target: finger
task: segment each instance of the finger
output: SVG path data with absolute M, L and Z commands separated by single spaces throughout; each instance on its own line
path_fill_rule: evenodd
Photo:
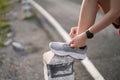
M 76 30 L 74 29 L 72 29 L 70 33 L 71 34 L 76 34 Z
M 68 35 L 72 38 L 76 35 L 71 33 Z
M 73 39 L 69 42 L 69 46 L 74 43 L 74 40 Z
M 76 33 L 77 27 L 72 27 L 71 30 L 71 32 Z
M 75 48 L 75 45 L 74 44 L 70 44 L 71 49 L 72 48 Z
M 71 44 L 70 47 L 73 48 L 79 48 L 79 46 L 75 44 Z
M 69 35 L 72 36 L 72 32 L 70 32 Z
M 70 33 L 69 36 L 72 38 L 74 38 L 74 34 Z
M 76 30 L 74 28 L 73 33 L 74 34 L 76 34 Z
M 74 40 L 74 39 L 70 42 L 69 46 L 73 48 L 79 48 L 79 46 Z
M 76 27 L 73 27 L 71 31 L 72 31 L 73 34 L 76 34 L 77 30 L 76 32 Z

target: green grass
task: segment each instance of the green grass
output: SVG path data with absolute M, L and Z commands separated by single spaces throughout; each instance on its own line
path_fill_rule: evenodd
M 9 24 L 5 21 L 7 21 L 6 13 L 10 10 L 11 6 L 11 3 L 7 0 L 0 0 L 0 47 L 3 47 L 4 45 L 4 43 L 7 37 L 7 35 L 10 31 L 10 24 Z
M 0 47 L 4 47 L 5 46 L 3 41 L 0 41 Z
M 10 31 L 10 28 L 5 29 L 3 32 L 0 33 L 0 41 L 5 41 L 7 37 L 7 35 Z
M 0 31 L 0 47 L 3 47 L 4 45 L 4 43 L 7 37 L 7 35 L 10 31 L 10 27 L 7 27 L 3 29 Z
M 33 13 L 28 17 L 26 17 L 22 20 L 28 20 L 35 19 L 36 18 L 36 14 L 34 13 Z
M 11 27 L 10 26 L 10 24 L 6 23 L 0 23 L 0 30 L 3 29 Z
M 11 3 L 5 0 L 2 2 L 0 2 L 0 15 L 4 15 L 4 13 L 8 12 L 10 8 L 11 4 Z
M 7 21 L 7 17 L 3 16 L 0 16 L 0 22 L 6 22 Z
M 2 9 L 6 7 L 7 5 L 9 7 L 10 6 L 10 2 L 7 0 L 0 0 L 0 8 L 2 8 Z

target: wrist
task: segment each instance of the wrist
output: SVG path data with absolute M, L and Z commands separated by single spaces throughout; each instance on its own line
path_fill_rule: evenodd
M 88 30 L 85 32 L 86 34 L 87 39 L 91 39 L 95 36 L 94 35 L 90 30 Z

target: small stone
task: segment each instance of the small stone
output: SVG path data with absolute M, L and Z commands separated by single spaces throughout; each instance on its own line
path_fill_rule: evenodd
M 7 46 L 12 43 L 13 40 L 12 39 L 8 39 L 4 44 L 6 46 Z
M 12 45 L 14 49 L 22 51 L 23 49 L 24 51 L 24 46 L 20 43 L 16 42 L 13 42 Z
M 10 32 L 10 33 L 7 34 L 7 37 L 10 38 L 14 35 Z

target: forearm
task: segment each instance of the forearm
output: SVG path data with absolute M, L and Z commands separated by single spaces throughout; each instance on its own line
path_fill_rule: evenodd
M 109 25 L 117 18 L 120 16 L 119 13 L 119 11 L 113 12 L 115 11 L 110 10 L 107 14 L 103 16 L 104 17 L 99 20 L 99 21 L 89 28 L 90 32 L 93 32 L 91 33 L 95 34 L 100 31 L 107 27 Z

